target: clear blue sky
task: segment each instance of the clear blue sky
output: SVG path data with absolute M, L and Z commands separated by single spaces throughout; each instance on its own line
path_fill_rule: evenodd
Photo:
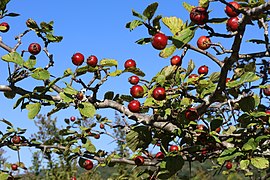
M 131 13 L 132 8 L 141 13 L 146 6 L 156 1 L 145 0 L 143 1 L 129 1 L 125 0 L 111 1 L 103 1 L 105 0 L 93 1 L 82 0 L 74 1 L 57 1 L 53 0 L 41 1 L 30 0 L 26 1 L 13 0 L 8 6 L 9 11 L 21 14 L 21 16 L 14 18 L 6 18 L 1 20 L 9 23 L 11 27 L 9 32 L 5 34 L 1 34 L 4 42 L 12 46 L 15 44 L 14 37 L 22 32 L 26 29 L 25 22 L 30 17 L 39 23 L 42 21 L 48 22 L 52 20 L 55 22 L 54 26 L 55 34 L 65 37 L 61 43 L 51 44 L 49 48 L 50 53 L 54 54 L 55 65 L 51 70 L 52 74 L 56 76 L 62 75 L 64 70 L 68 68 L 76 69 L 71 62 L 72 53 L 79 52 L 83 53 L 86 57 L 92 54 L 96 55 L 99 59 L 106 58 L 113 58 L 118 60 L 119 64 L 119 69 L 123 69 L 123 65 L 126 60 L 130 58 L 136 60 L 137 66 L 145 72 L 148 80 L 154 75 L 164 66 L 170 64 L 169 59 L 163 59 L 158 56 L 159 51 L 153 49 L 150 44 L 142 46 L 133 43 L 137 40 L 143 37 L 148 37 L 145 27 L 140 27 L 132 32 L 125 28 L 125 24 L 130 21 L 135 19 Z M 2 102 L 0 105 L 1 112 L 1 117 L 10 120 L 17 127 L 28 128 L 27 136 L 34 132 L 34 122 L 27 119 L 27 110 L 13 109 L 14 100 L 7 101 L 1 93 L 0 95 Z M 165 1 L 158 1 L 159 7 L 156 14 L 161 14 L 164 16 L 174 16 L 181 17 L 184 21 L 189 19 L 189 13 L 182 6 L 183 1 L 177 0 L 167 0 Z M 106 84 L 101 88 L 101 92 L 112 90 L 118 93 L 129 94 L 130 84 L 126 81 L 131 74 L 127 73 L 120 77 L 110 78 Z M 184 59 L 183 67 L 187 67 L 187 62 L 192 58 L 196 63 L 196 69 L 203 64 L 207 64 L 210 68 L 210 72 L 218 71 L 218 66 L 205 57 L 197 54 L 189 52 Z M 63 118 L 67 118 L 72 115 L 79 116 L 79 112 L 71 108 L 57 113 L 52 117 L 57 117 L 61 126 Z M 32 31 L 22 40 L 22 44 L 18 50 L 26 49 L 31 42 L 41 42 Z M 114 149 L 113 144 L 107 145 L 112 140 L 103 136 L 102 139 L 94 142 L 98 148 L 103 148 L 109 151 Z M 219 3 L 212 3 L 209 10 L 217 8 L 209 15 L 222 17 L 226 16 L 223 10 L 224 6 L 220 6 Z M 6 84 L 7 67 L 3 61 L 1 65 L 0 84 Z M 31 155 L 27 148 L 23 148 L 21 160 L 29 164 Z M 230 48 L 231 44 L 231 39 L 222 40 L 214 37 L 211 42 L 222 42 L 226 48 Z M 38 63 L 41 67 L 48 63 L 45 55 L 38 55 Z M 197 38 L 201 35 L 207 35 L 206 30 L 198 30 L 192 42 L 195 45 Z M 33 81 L 29 79 L 23 84 L 26 89 L 31 90 L 33 87 Z M 17 161 L 16 152 L 9 150 L 10 162 Z M 221 33 L 226 33 L 225 24 L 216 26 Z M 113 119 L 114 115 L 114 111 L 102 111 Z M 170 35 L 168 29 L 163 26 L 162 31 Z M 196 5 L 194 0 L 187 0 L 186 2 Z M 41 113 L 47 113 L 50 109 L 44 108 Z M 0 50 L 0 56 L 6 54 L 5 50 Z M 181 50 L 174 54 L 182 54 Z M 34 85 L 42 83 L 34 81 Z M 3 130 L 2 125 L 0 125 L 0 130 Z M 250 49 L 242 51 L 245 52 L 250 51 Z M 208 51 L 214 53 L 213 49 Z M 257 36 L 253 31 L 252 35 Z M 261 32 L 258 37 L 261 38 Z M 104 97 L 102 93 L 100 97 Z

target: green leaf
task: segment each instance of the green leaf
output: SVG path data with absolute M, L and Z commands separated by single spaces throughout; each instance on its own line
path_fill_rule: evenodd
M 5 16 L 14 17 L 20 16 L 20 14 L 16 13 L 7 13 L 9 14 L 5 14 Z
M 28 104 L 26 105 L 26 109 L 29 110 L 28 115 L 29 120 L 30 119 L 34 119 L 36 115 L 40 112 L 41 106 L 41 104 L 39 103 L 36 103 L 32 104 Z
M 199 7 L 201 7 L 208 8 L 209 4 L 209 0 L 199 0 Z
M 104 99 L 107 99 L 112 100 L 114 96 L 114 92 L 113 91 L 109 91 L 104 94 Z
M 95 147 L 89 139 L 87 139 L 87 142 L 81 146 L 91 153 L 93 153 L 97 150 L 96 149 Z
M 250 160 L 241 160 L 240 163 L 240 169 L 245 170 L 247 169 L 250 163 Z
M 166 48 L 162 50 L 159 54 L 159 56 L 163 58 L 167 58 L 171 56 L 175 51 L 176 50 L 176 46 L 174 45 L 170 45 L 172 46 L 166 46 Z
M 34 68 L 35 64 L 36 66 L 36 57 L 31 55 L 28 60 L 24 62 L 23 66 L 27 68 L 27 69 L 31 69 Z
M 210 124 L 211 130 L 213 131 L 222 126 L 223 122 L 223 120 L 221 119 L 215 119 L 211 121 Z
M 142 38 L 138 40 L 134 43 L 136 43 L 141 45 L 148 44 L 150 41 L 151 43 L 151 38 Z
M 67 83 L 65 83 L 67 87 L 63 89 L 64 93 L 71 95 L 75 95 L 79 92 L 76 90 L 71 86 Z
M 91 118 L 94 117 L 94 116 L 96 112 L 95 106 L 92 104 L 88 102 L 82 102 L 81 105 L 80 103 L 78 108 L 82 116 Z
M 226 149 L 222 152 L 217 160 L 219 164 L 223 164 L 226 161 L 234 159 L 236 157 L 244 155 L 243 153 L 239 152 L 238 151 L 236 148 L 230 148 Z
M 251 158 L 251 164 L 255 167 L 259 169 L 264 169 L 269 168 L 269 160 L 263 157 L 253 157 L 255 158 Z
M 146 20 L 147 18 L 141 14 L 137 12 L 133 9 L 132 10 L 132 15 L 139 18 L 143 20 Z
M 5 11 L 6 7 L 6 6 L 9 2 L 11 0 L 1 0 L 0 3 L 0 10 Z
M 162 21 L 164 24 L 165 25 L 169 28 L 173 35 L 177 34 L 176 33 L 181 31 L 182 30 L 183 22 L 181 19 L 174 16 L 172 17 L 164 17 L 163 16 Z
M 126 138 L 127 145 L 134 153 L 137 149 L 142 148 L 144 149 L 147 148 L 149 144 L 150 144 L 152 140 L 152 136 L 151 131 L 148 127 L 144 126 L 138 126 L 133 128 L 132 128 L 130 132 L 127 133 Z
M 61 42 L 63 38 L 62 36 L 55 36 L 51 34 L 46 34 L 47 39 L 52 42 Z
M 153 19 L 152 24 L 153 22 L 153 27 L 156 29 L 161 29 L 160 23 L 160 19 L 163 17 L 160 15 L 158 15 Z
M 175 46 L 180 49 L 182 48 L 189 42 L 193 39 L 195 32 L 195 31 L 197 28 L 198 27 L 191 26 L 189 27 L 184 29 L 179 32 L 178 32 L 172 37 L 172 41 Z
M 63 77 L 67 77 L 73 74 L 72 70 L 69 68 L 65 70 L 63 76 Z
M 0 172 L 0 179 L 4 180 L 8 179 L 9 175 L 9 174 L 4 172 Z M 0 2 L 1 2 L 1 1 L 0 0 Z
M 134 20 L 126 24 L 126 28 L 129 28 L 130 32 L 131 31 L 140 26 L 143 25 L 143 21 L 138 20 Z
M 256 137 L 255 141 L 256 143 L 260 143 L 261 140 L 268 139 L 270 138 L 269 136 L 263 135 L 264 136 L 260 136 Z
M 158 176 L 159 179 L 168 179 L 175 174 L 180 170 L 181 170 L 184 164 L 184 160 L 183 160 L 182 156 L 178 155 L 173 155 L 175 156 L 169 156 L 165 157 L 161 163 L 160 164 L 160 170 L 157 176 Z
M 11 127 L 13 127 L 13 124 L 7 120 L 3 119 L 0 119 L 0 121 L 1 121 Z
M 50 74 L 49 71 L 46 70 L 42 68 L 37 68 L 31 72 L 34 73 L 30 75 L 35 79 L 40 80 L 45 80 L 50 78 Z
M 255 99 L 253 97 L 249 96 L 250 97 L 246 97 L 242 98 L 239 102 L 239 105 L 242 111 L 243 110 L 245 112 L 249 112 L 253 110 L 254 110 L 255 106 Z
M 154 15 L 156 10 L 158 6 L 158 3 L 156 2 L 154 3 L 153 3 L 148 6 L 147 7 L 143 12 L 143 14 L 146 18 L 147 17 L 148 20 L 152 19 L 153 15 Z
M 242 148 L 243 151 L 251 151 L 249 150 L 253 151 L 256 150 L 257 146 L 256 142 L 255 142 L 254 138 L 250 138 L 248 141 L 248 142 L 245 143 Z
M 248 82 L 252 82 L 260 79 L 259 75 L 258 77 L 254 72 L 247 72 L 245 73 L 241 76 L 240 81 L 242 83 Z
M 76 76 L 79 76 L 84 74 L 88 72 L 96 72 L 98 69 L 97 65 L 96 67 L 92 67 L 87 65 L 88 66 L 85 66 L 81 67 L 76 70 Z
M 3 56 L 2 55 L 2 60 L 6 61 L 7 62 L 12 62 L 21 66 L 24 64 L 24 60 L 23 59 L 20 55 L 20 54 L 16 52 L 12 52 L 7 54 Z
M 158 75 L 156 79 L 156 82 L 162 86 L 163 86 L 166 81 L 166 79 L 165 75 L 161 75 L 163 74 L 159 75 Z
M 59 111 L 68 107 L 69 106 L 65 103 L 58 103 L 51 111 L 47 113 L 47 116 L 50 116 L 55 113 Z M 61 95 L 60 96 L 62 99 Z
M 224 23 L 229 19 L 227 18 L 211 18 L 213 19 L 209 19 L 207 22 L 209 23 L 218 24 Z
M 245 41 L 248 42 L 259 44 L 265 44 L 267 43 L 263 40 L 255 39 L 252 39 Z
M 196 6 L 193 6 L 185 2 L 182 3 L 184 4 L 182 4 L 185 9 L 189 12 L 191 12 L 191 10 Z
M 189 76 L 191 74 L 195 67 L 195 64 L 191 59 L 188 63 L 187 71 L 185 77 Z
M 145 75 L 144 71 L 143 73 L 139 68 L 128 68 L 124 70 L 123 73 L 125 72 L 129 72 L 134 74 L 138 76 L 144 77 Z
M 118 63 L 117 60 L 113 59 L 109 59 L 105 58 L 106 59 L 102 59 L 100 62 L 100 65 L 105 66 L 110 66 L 108 67 L 115 66 L 117 67 Z
M 116 70 L 113 72 L 109 73 L 109 75 L 113 77 L 121 75 L 123 71 L 121 70 Z

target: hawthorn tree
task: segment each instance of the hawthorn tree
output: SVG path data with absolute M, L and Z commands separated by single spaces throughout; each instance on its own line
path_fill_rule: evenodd
M 15 37 L 16 45 L 12 47 L 1 40 L 0 47 L 8 53 L 0 58 L 6 64 L 9 71 L 7 75 L 8 84 L 0 85 L 0 90 L 9 98 L 19 97 L 13 107 L 28 110 L 28 118 L 33 120 L 44 106 L 50 106 L 51 110 L 46 114 L 49 116 L 67 108 L 72 107 L 80 112 L 81 117 L 65 119 L 66 126 L 59 130 L 59 138 L 52 137 L 44 142 L 38 141 L 34 138 L 28 138 L 24 136 L 26 129 L 16 128 L 6 119 L 0 120 L 7 125 L 6 132 L 1 132 L 0 147 L 8 147 L 19 152 L 20 147 L 33 147 L 39 149 L 47 155 L 53 153 L 61 154 L 67 162 L 76 162 L 87 170 L 91 170 L 94 166 L 93 162 L 97 162 L 99 166 L 113 166 L 119 163 L 145 167 L 137 177 L 152 179 L 168 179 L 178 172 L 186 162 L 191 166 L 194 161 L 203 162 L 208 159 L 212 160 L 213 175 L 221 172 L 232 178 L 240 172 L 247 176 L 253 177 L 255 172 L 263 179 L 269 178 L 269 139 L 270 135 L 269 122 L 270 108 L 268 103 L 270 94 L 269 78 L 270 70 L 268 58 L 269 54 L 269 44 L 268 27 L 270 3 L 263 0 L 240 0 L 233 2 L 229 2 L 222 0 L 201 0 L 196 4 L 182 3 L 191 19 L 184 19 L 174 16 L 169 17 L 154 14 L 159 6 L 157 2 L 150 4 L 142 13 L 132 10 L 133 19 L 125 25 L 131 32 L 139 26 L 146 28 L 147 32 L 146 37 L 140 39 L 135 42 L 141 45 L 149 44 L 156 50 L 160 51 L 159 56 L 169 60 L 171 65 L 165 66 L 150 80 L 144 79 L 145 74 L 141 71 L 139 62 L 129 58 L 124 65 L 124 69 L 119 68 L 117 60 L 108 58 L 100 59 L 93 55 L 87 57 L 79 52 L 72 55 L 70 60 L 77 67 L 75 71 L 67 68 L 60 77 L 55 77 L 49 72 L 54 64 L 54 59 L 49 48 L 51 44 L 60 42 L 63 37 L 53 34 L 53 22 L 37 22 L 33 19 L 27 19 L 25 31 Z M 103 150 L 97 150 L 92 142 L 93 138 L 99 139 L 101 134 L 108 135 L 118 141 L 123 141 L 134 154 L 130 157 L 122 157 L 115 153 L 110 154 Z M 131 83 L 130 95 L 121 95 L 108 90 L 101 99 L 99 88 L 112 77 L 119 76 L 125 73 L 134 74 L 127 80 Z M 195 69 L 195 62 L 190 59 L 187 67 L 181 66 L 187 53 L 204 56 L 215 63 L 220 70 L 210 73 L 207 65 Z M 16 51 L 31 30 L 45 43 L 41 44 L 32 43 L 21 52 Z M 17 163 L 13 163 L 1 170 L 0 178 L 13 178 L 12 172 L 19 168 L 27 169 L 19 158 Z M 112 109 L 121 114 L 121 122 L 114 124 L 104 114 L 98 114 L 98 109 Z M 244 42 L 243 38 L 247 29 L 262 29 L 261 39 L 254 38 Z M 10 16 L 17 16 L 20 14 L 8 12 L 7 7 L 9 0 L 5 0 L 0 3 L 1 19 Z M 18 84 L 27 79 L 44 83 L 31 90 Z M 48 58 L 48 64 L 44 67 L 36 67 L 36 59 L 40 53 L 45 53 Z M 212 17 L 213 12 L 221 10 L 214 8 L 213 3 L 220 3 L 224 8 L 224 14 L 220 17 Z M 112 134 L 109 129 L 120 128 L 126 133 L 125 139 L 120 139 Z M 9 30 L 9 25 L 6 21 L 0 24 L 1 37 Z M 147 151 L 148 146 L 157 146 L 161 150 L 155 156 Z M 211 39 L 220 39 L 232 42 L 230 48 Z M 215 27 L 215 23 L 227 28 L 227 33 L 218 32 Z M 201 36 L 195 45 L 190 43 L 194 37 L 195 32 L 200 32 Z M 261 50 L 252 52 L 252 47 L 261 46 Z M 170 34 L 165 34 L 162 28 L 169 28 Z M 60 81 L 66 82 L 64 88 L 59 85 Z M 80 89 L 75 88 L 74 84 L 81 85 Z M 90 120 L 94 119 L 94 123 L 86 123 Z

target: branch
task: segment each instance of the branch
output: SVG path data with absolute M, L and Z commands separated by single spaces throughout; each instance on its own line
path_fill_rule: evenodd
M 133 113 L 126 108 L 126 107 L 121 104 L 111 100 L 107 100 L 107 99 L 105 100 L 100 102 L 96 102 L 95 105 L 97 109 L 100 108 L 100 109 L 107 108 L 111 108 L 116 110 L 125 115 L 129 118 L 136 121 L 137 122 L 142 123 L 146 125 L 151 125 L 159 129 L 162 129 L 172 133 L 179 129 L 176 125 L 173 124 L 167 119 L 168 122 L 160 122 L 165 120 L 162 117 L 153 115 L 141 114 L 137 113 Z

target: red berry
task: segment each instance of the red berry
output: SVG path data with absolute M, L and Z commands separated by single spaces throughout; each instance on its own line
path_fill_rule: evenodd
M 226 167 L 228 170 L 232 168 L 232 164 L 229 160 L 226 164 Z
M 220 133 L 221 129 L 220 127 L 216 128 L 215 132 L 216 131 L 218 133 Z
M 12 164 L 11 167 L 12 170 L 14 171 L 18 170 L 18 165 L 16 164 Z
M 206 148 L 202 148 L 201 154 L 204 156 L 208 153 L 207 152 Z
M 263 90 L 263 94 L 266 96 L 270 96 L 270 87 L 265 88 Z
M 225 13 L 230 17 L 235 17 L 239 15 L 239 13 L 235 11 L 229 6 L 227 5 L 225 9 Z M 231 4 L 235 9 L 239 9 L 241 7 L 240 4 L 239 4 L 236 2 L 229 2 L 229 4 Z
M 171 61 L 171 65 L 181 66 L 182 62 L 182 60 L 180 56 L 176 55 L 174 56 L 172 56 L 170 60 Z
M 140 156 L 137 156 L 134 160 L 135 164 L 138 166 L 140 166 L 144 164 L 144 157 Z
M 203 131 L 207 130 L 206 129 L 206 127 L 202 124 L 198 125 L 197 124 L 197 129 Z
M 100 129 L 104 129 L 105 127 L 105 125 L 101 123 L 100 125 Z
M 160 50 L 164 49 L 167 45 L 168 38 L 165 34 L 161 33 L 156 33 L 152 38 L 151 43 L 154 48 L 158 50 Z
M 264 112 L 268 115 L 270 115 L 270 110 L 269 109 Z
M 200 50 L 205 50 L 209 48 L 211 45 L 211 41 L 209 37 L 205 36 L 202 36 L 198 38 L 197 43 L 198 48 L 202 49 Z
M 22 141 L 21 140 L 20 136 L 15 135 L 15 136 L 12 137 L 12 141 L 14 144 L 18 144 Z
M 140 112 L 140 106 L 141 106 L 139 101 L 137 100 L 133 100 L 131 101 L 130 101 L 128 105 L 128 109 L 132 112 L 136 113 Z
M 169 151 L 171 152 L 175 151 L 179 151 L 179 149 L 177 145 L 172 145 L 171 147 L 170 145 Z
M 84 93 L 82 92 L 78 92 L 76 96 L 76 97 L 78 100 L 82 100 L 84 97 Z
M 126 60 L 126 62 L 124 64 L 125 69 L 132 68 L 136 68 L 136 63 L 133 59 L 130 59 Z
M 76 117 L 75 116 L 71 116 L 70 119 L 70 121 L 74 122 L 76 119 Z
M 93 167 L 93 162 L 91 160 L 87 159 L 87 161 L 86 159 L 83 165 L 83 167 L 87 170 L 91 170 Z
M 72 63 L 77 66 L 79 66 L 83 64 L 84 60 L 84 55 L 78 52 L 74 54 L 73 54 L 72 58 L 70 59 L 72 59 Z
M 134 75 L 130 77 L 129 76 L 128 80 L 131 84 L 135 85 L 138 84 L 139 80 L 140 80 L 138 76 Z
M 187 120 L 192 121 L 194 121 L 198 119 L 199 117 L 198 113 L 196 109 L 191 107 L 192 108 L 190 108 L 185 112 L 185 116 Z
M 204 65 L 202 67 L 201 65 L 198 69 L 198 74 L 199 74 L 202 75 L 200 74 L 207 75 L 208 73 L 208 66 Z
M 95 139 L 99 139 L 100 138 L 100 134 L 95 134 L 94 137 Z
M 144 93 L 144 90 L 142 86 L 138 85 L 133 85 L 135 86 L 132 86 L 130 90 L 130 94 L 135 98 L 139 98 L 143 97 Z
M 156 159 L 164 159 L 165 155 L 161 152 L 158 152 L 155 156 Z
M 28 46 L 28 50 L 32 55 L 36 55 L 40 53 L 41 51 L 41 46 L 37 43 L 32 43 Z
M 9 31 L 10 27 L 8 23 L 4 22 L 3 21 L 0 25 L 1 26 L 3 26 L 7 28 L 4 30 L 0 30 L 0 31 L 5 33 L 5 32 Z
M 188 78 L 198 78 L 198 75 L 196 74 L 191 74 L 191 76 L 190 74 Z
M 76 177 L 72 177 L 71 180 L 76 180 Z
M 90 67 L 95 67 L 97 65 L 98 61 L 97 57 L 93 55 L 92 55 L 88 57 L 87 60 L 87 65 L 92 66 Z
M 226 78 L 226 83 L 230 82 L 231 80 L 231 78 Z
M 239 27 L 238 21 L 239 21 L 238 17 L 232 17 L 230 18 L 229 18 L 226 24 L 226 26 L 228 31 L 233 31 L 233 32 L 238 30 L 238 25 Z
M 166 99 L 166 93 L 164 88 L 162 87 L 156 87 L 153 91 L 152 95 L 155 100 L 162 100 Z
M 194 23 L 200 25 L 201 25 L 205 24 L 208 20 L 208 13 L 206 9 L 202 7 L 196 7 L 192 9 L 190 13 L 190 20 Z

